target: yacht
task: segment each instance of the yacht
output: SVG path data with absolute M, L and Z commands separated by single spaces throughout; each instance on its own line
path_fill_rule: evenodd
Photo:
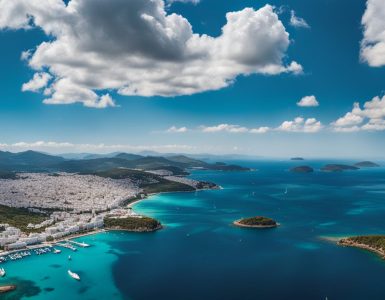
M 4 268 L 0 268 L 0 276 L 3 277 L 6 275 L 6 272 Z
M 80 276 L 76 273 L 72 272 L 69 270 L 68 271 L 69 276 L 76 280 L 80 280 Z
M 58 254 L 61 253 L 61 250 L 57 249 L 54 248 L 53 251 L 54 254 Z

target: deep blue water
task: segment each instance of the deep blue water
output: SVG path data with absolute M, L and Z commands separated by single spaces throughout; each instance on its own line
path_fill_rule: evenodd
M 243 164 L 258 169 L 252 172 L 228 172 L 194 171 L 191 178 L 214 181 L 222 186 L 224 190 L 166 194 L 154 196 L 135 205 L 135 211 L 157 218 L 165 225 L 165 229 L 154 233 L 106 233 L 81 239 L 94 245 L 90 249 L 79 249 L 72 262 L 67 262 L 65 250 L 61 255 L 47 255 L 5 265 L 9 275 L 6 280 L 24 283 L 23 291 L 35 291 L 35 295 L 24 299 L 225 299 L 358 299 L 385 299 L 385 262 L 371 253 L 357 249 L 340 247 L 322 238 L 362 234 L 385 233 L 385 168 L 380 168 L 338 173 L 295 174 L 288 172 L 288 168 L 302 163 L 277 161 L 257 162 L 243 162 Z M 232 221 L 243 217 L 261 215 L 273 218 L 282 224 L 279 228 L 266 230 L 252 230 L 231 226 Z M 81 282 L 74 282 L 65 274 L 69 266 L 83 276 Z M 305 162 L 318 168 L 324 161 Z

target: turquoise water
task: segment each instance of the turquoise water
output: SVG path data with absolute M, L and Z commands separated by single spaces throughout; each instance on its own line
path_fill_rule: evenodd
M 287 171 L 296 162 L 270 162 L 248 162 L 243 164 L 259 169 L 254 172 L 223 172 L 197 171 L 192 174 L 193 178 L 213 181 L 223 186 L 223 190 L 192 193 L 177 193 L 154 196 L 135 205 L 135 211 L 157 218 L 166 226 L 163 230 L 149 234 L 113 232 L 90 236 L 79 239 L 93 246 L 74 253 L 67 249 L 60 255 L 49 254 L 4 264 L 8 276 L 0 281 L 19 284 L 18 294 L 12 292 L 6 299 L 227 299 L 374 299 L 385 299 L 385 262 L 373 254 L 357 249 L 339 247 L 323 238 L 359 234 L 385 233 L 385 169 L 381 168 L 354 172 L 334 173 L 294 174 Z M 269 230 L 251 230 L 232 226 L 231 222 L 242 217 L 262 215 L 274 218 L 282 225 L 278 228 Z M 67 275 L 68 268 L 80 274 L 82 281 L 77 283 Z M 323 161 L 305 162 L 316 167 L 323 165 Z M 74 258 L 71 262 L 67 260 L 68 253 Z

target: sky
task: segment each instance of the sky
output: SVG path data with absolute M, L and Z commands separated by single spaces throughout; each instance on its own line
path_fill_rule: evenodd
M 269 157 L 287 157 L 294 156 L 319 157 L 385 158 L 385 32 L 385 3 L 381 0 L 312 0 L 261 1 L 257 0 L 183 0 L 176 1 L 144 0 L 0 0 L 0 150 L 19 151 L 30 149 L 55 153 L 83 152 L 104 153 L 117 151 L 136 152 L 147 150 L 163 152 L 228 154 L 233 153 Z

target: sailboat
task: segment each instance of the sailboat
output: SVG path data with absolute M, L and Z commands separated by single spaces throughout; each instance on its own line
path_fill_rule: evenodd
M 69 270 L 68 271 L 69 276 L 76 280 L 80 280 L 80 276 L 76 273 L 73 272 Z

